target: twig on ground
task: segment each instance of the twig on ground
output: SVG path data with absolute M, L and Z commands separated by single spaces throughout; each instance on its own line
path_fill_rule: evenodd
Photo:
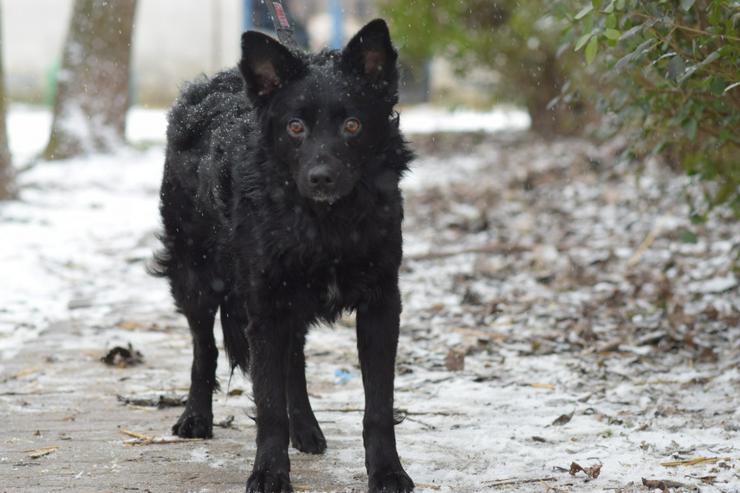
M 404 260 L 409 261 L 415 261 L 434 260 L 442 258 L 474 253 L 485 253 L 483 254 L 498 253 L 506 254 L 515 253 L 520 253 L 529 250 L 523 247 L 515 245 L 508 245 L 496 243 L 486 245 L 455 250 L 440 251 L 430 252 L 422 254 L 410 255 L 405 255 Z
M 644 239 L 633 254 L 627 261 L 626 266 L 630 268 L 634 267 L 640 260 L 642 256 L 649 248 L 655 240 L 662 229 L 656 225 L 651 230 Z
M 708 463 L 715 463 L 719 461 L 724 459 L 729 461 L 729 458 L 714 457 L 695 457 L 697 458 L 689 459 L 679 460 L 663 462 L 664 463 L 659 464 L 664 467 L 675 467 L 682 466 L 703 464 Z
M 406 416 L 461 416 L 463 413 L 448 411 L 415 412 L 397 409 L 393 411 L 395 415 L 400 411 Z M 323 409 L 315 409 L 314 412 L 330 412 L 345 413 L 364 412 L 364 409 L 360 408 L 327 408 Z
M 542 477 L 544 478 L 520 479 L 507 479 L 492 481 L 484 482 L 485 486 L 495 487 L 508 486 L 512 485 L 525 484 L 545 482 L 554 481 L 558 479 L 555 477 Z
M 119 402 L 121 402 L 125 405 L 130 405 L 144 407 L 154 407 L 161 409 L 172 407 L 178 407 L 185 406 L 187 401 L 187 396 L 169 395 L 164 395 L 160 394 L 157 398 L 147 398 L 127 397 L 120 395 L 116 396 Z
M 50 454 L 58 450 L 58 446 L 43 447 L 45 448 L 33 449 L 24 451 L 28 456 L 29 458 L 36 459 Z
M 204 439 L 198 438 L 170 438 L 154 437 L 122 428 L 118 430 L 123 434 L 135 438 L 133 440 L 123 442 L 125 446 L 154 445 L 182 443 L 186 442 L 201 441 Z
M 493 332 L 482 331 L 482 330 L 463 327 L 454 327 L 451 331 L 465 335 L 475 337 L 481 339 L 489 339 L 493 340 L 502 341 L 510 337 L 508 334 L 499 333 Z

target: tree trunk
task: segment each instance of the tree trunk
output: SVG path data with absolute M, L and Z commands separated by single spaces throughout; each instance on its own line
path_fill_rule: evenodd
M 125 123 L 129 100 L 129 70 L 134 17 L 137 0 L 75 0 L 74 7 L 65 44 L 61 68 L 59 73 L 51 134 L 44 156 L 47 160 L 64 159 L 92 152 L 109 152 L 125 142 Z
M 9 149 L 6 124 L 6 98 L 4 82 L 4 75 L 2 53 L 3 49 L 0 49 L 0 200 L 11 198 L 14 196 L 14 170 L 12 164 L 11 155 Z M 0 48 L 2 48 L 2 42 L 1 21 L 0 24 Z M 0 16 L 0 22 L 2 17 Z
M 582 133 L 587 127 L 587 125 L 594 117 L 591 104 L 581 100 L 571 101 L 567 103 L 561 102 L 549 108 L 551 100 L 561 95 L 561 91 L 566 79 L 563 73 L 555 53 L 548 53 L 538 69 L 535 84 L 530 80 L 522 81 L 522 87 L 533 86 L 533 90 L 527 94 L 527 107 L 531 120 L 531 130 L 547 138 L 556 136 L 575 135 Z

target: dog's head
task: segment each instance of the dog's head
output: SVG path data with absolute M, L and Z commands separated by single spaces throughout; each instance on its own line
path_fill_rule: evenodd
M 287 168 L 301 195 L 313 201 L 332 203 L 349 194 L 362 178 L 383 173 L 378 168 L 377 157 L 388 138 L 392 123 L 390 119 L 397 96 L 398 75 L 396 67 L 397 54 L 391 43 L 389 32 L 385 22 L 379 19 L 366 24 L 349 42 L 342 52 L 329 52 L 310 57 L 294 53 L 274 39 L 258 32 L 245 32 L 242 37 L 242 57 L 239 67 L 246 84 L 247 96 L 258 110 L 260 127 L 271 157 Z

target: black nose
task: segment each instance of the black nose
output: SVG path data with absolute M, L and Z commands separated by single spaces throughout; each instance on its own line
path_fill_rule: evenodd
M 332 187 L 336 180 L 336 176 L 332 169 L 327 165 L 322 164 L 314 167 L 308 172 L 308 177 L 312 187 L 321 187 L 325 188 Z

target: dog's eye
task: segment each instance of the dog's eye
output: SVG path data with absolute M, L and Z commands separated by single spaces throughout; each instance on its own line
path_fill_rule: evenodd
M 361 124 L 359 120 L 355 118 L 348 118 L 344 123 L 343 128 L 344 132 L 349 135 L 354 135 L 358 134 L 361 128 Z
M 302 135 L 305 131 L 305 126 L 303 122 L 299 119 L 291 119 L 287 126 L 287 130 L 290 134 L 294 136 L 298 136 Z

